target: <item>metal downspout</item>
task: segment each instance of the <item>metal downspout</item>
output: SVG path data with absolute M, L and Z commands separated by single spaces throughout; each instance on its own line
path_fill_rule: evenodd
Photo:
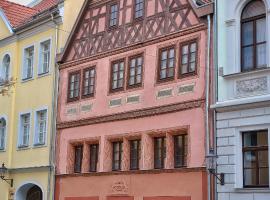
M 210 64 L 210 58 L 211 32 L 211 16 L 209 15 L 207 15 L 208 28 L 207 31 L 207 54 L 206 73 L 206 77 L 205 92 L 206 97 L 205 106 L 205 121 L 206 139 L 206 155 L 210 154 L 209 153 L 210 138 L 209 125 L 209 86 Z M 211 200 L 211 175 L 208 171 L 207 174 L 207 181 L 208 185 L 207 190 L 208 196 L 208 200 Z
M 55 26 L 55 53 L 54 58 L 55 60 L 54 65 L 55 69 L 54 74 L 53 94 L 52 103 L 52 113 L 51 128 L 51 132 L 50 151 L 49 160 L 50 168 L 50 172 L 48 178 L 48 198 L 46 199 L 50 200 L 54 199 L 55 178 L 55 147 L 56 127 L 57 107 L 58 87 L 58 68 L 56 62 L 57 53 L 58 49 L 58 42 L 59 28 L 57 23 L 55 20 L 53 14 L 52 16 L 52 21 L 54 22 Z

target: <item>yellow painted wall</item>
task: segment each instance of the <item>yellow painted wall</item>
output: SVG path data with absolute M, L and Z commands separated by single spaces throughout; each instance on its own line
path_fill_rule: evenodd
M 7 37 L 11 35 L 10 31 L 9 30 L 4 22 L 2 18 L 0 18 L 0 28 L 1 26 L 0 33 L 0 40 Z

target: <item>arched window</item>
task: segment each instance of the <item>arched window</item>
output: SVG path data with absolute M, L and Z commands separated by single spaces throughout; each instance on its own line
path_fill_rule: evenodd
M 37 186 L 33 186 L 33 187 L 29 189 L 26 196 L 26 200 L 42 200 L 42 193 L 41 189 Z
M 0 150 L 4 150 L 5 146 L 5 142 L 6 130 L 6 120 L 4 118 L 0 118 Z
M 10 72 L 10 56 L 7 54 L 6 54 L 3 59 L 3 74 L 2 78 L 5 80 L 9 80 Z
M 254 0 L 247 4 L 242 13 L 241 20 L 241 67 L 242 71 L 248 71 L 266 67 L 267 66 L 266 53 L 266 9 L 264 3 L 260 0 Z

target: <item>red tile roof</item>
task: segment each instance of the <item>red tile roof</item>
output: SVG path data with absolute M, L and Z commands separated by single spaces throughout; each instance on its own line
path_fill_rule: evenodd
M 38 4 L 33 7 L 33 9 L 37 10 L 37 11 L 41 12 L 50 8 L 58 4 L 59 2 L 59 0 L 44 0 L 42 1 Z
M 20 25 L 26 20 L 35 14 L 36 14 L 36 11 L 28 7 L 18 4 L 4 0 L 0 0 L 0 7 L 3 11 L 5 15 L 9 21 L 10 25 L 14 28 Z
M 38 14 L 43 11 L 47 10 L 52 7 L 58 4 L 59 0 L 43 0 L 35 6 L 31 8 L 29 7 L 18 4 L 5 0 L 0 0 L 0 7 L 3 11 L 9 22 L 12 27 L 12 28 L 16 28 L 22 25 L 31 20 L 31 16 L 32 17 Z

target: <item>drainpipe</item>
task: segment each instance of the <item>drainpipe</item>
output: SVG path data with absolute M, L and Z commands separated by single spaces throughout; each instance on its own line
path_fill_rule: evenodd
M 214 51 L 213 55 L 214 59 L 214 69 L 213 74 L 214 82 L 213 86 L 214 98 L 214 105 L 218 100 L 218 26 L 218 22 L 217 18 L 218 18 L 217 12 L 218 14 L 217 5 L 218 1 L 216 0 L 214 0 L 214 20 L 213 35 Z M 213 118 L 214 122 L 213 125 L 213 135 L 214 141 L 213 139 L 214 145 L 214 154 L 217 155 L 217 146 L 216 133 L 217 129 L 216 124 L 216 110 L 214 110 L 214 114 Z M 218 180 L 214 179 L 214 184 L 215 200 L 218 200 L 217 185 L 217 181 Z M 217 170 L 217 163 L 215 167 Z
M 56 139 L 55 141 L 56 135 L 56 125 L 57 111 L 57 107 L 58 87 L 58 77 L 59 79 L 58 72 L 58 67 L 55 60 L 54 67 L 55 67 L 54 76 L 54 81 L 53 86 L 54 86 L 52 102 L 52 106 L 51 125 L 51 133 L 50 148 L 49 161 L 50 169 L 49 167 L 48 184 L 48 193 L 47 191 L 48 196 L 47 199 L 49 200 L 54 199 L 55 178 L 55 155 L 54 157 L 55 151 L 55 147 Z M 51 20 L 54 22 L 55 26 L 55 52 L 54 59 L 56 60 L 58 48 L 58 43 L 59 27 L 55 19 L 53 13 L 51 16 Z
M 211 18 L 210 14 L 208 15 L 207 16 L 208 27 L 207 34 L 207 54 L 206 73 L 206 80 L 205 89 L 206 93 L 205 108 L 205 122 L 206 140 L 206 155 L 210 154 L 209 153 L 210 141 L 209 122 L 209 91 L 210 81 L 209 83 L 210 75 L 210 61 L 211 35 Z M 208 171 L 207 174 L 208 190 L 207 192 L 208 196 L 208 200 L 211 200 L 211 175 Z

